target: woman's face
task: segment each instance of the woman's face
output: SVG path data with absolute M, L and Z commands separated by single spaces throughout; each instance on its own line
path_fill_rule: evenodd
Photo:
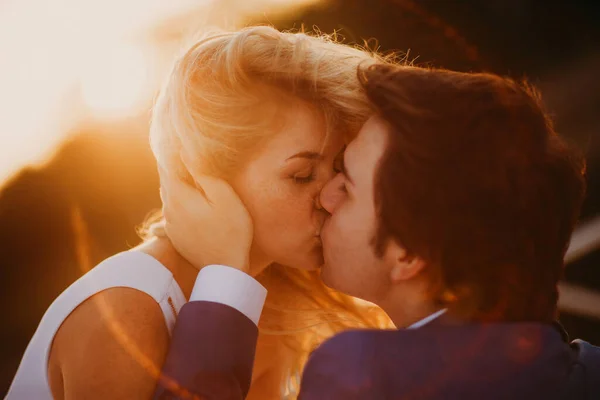
M 323 262 L 321 241 L 319 235 L 327 213 L 317 207 L 317 198 L 322 188 L 334 175 L 334 163 L 342 150 L 344 142 L 341 134 L 330 134 L 327 139 L 326 130 L 323 116 L 313 110 L 309 106 L 303 104 L 288 107 L 282 113 L 285 123 L 282 129 L 265 143 L 249 160 L 245 166 L 230 182 L 246 206 L 253 220 L 254 226 L 254 239 L 251 251 L 251 262 L 263 264 L 275 262 L 286 266 L 303 269 L 314 269 L 320 267 Z

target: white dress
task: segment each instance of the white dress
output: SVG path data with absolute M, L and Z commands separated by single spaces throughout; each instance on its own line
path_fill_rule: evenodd
M 161 306 L 170 335 L 180 309 L 186 301 L 185 297 L 170 271 L 154 258 L 140 251 L 130 250 L 106 259 L 71 285 L 53 302 L 44 315 L 24 354 L 17 372 L 5 399 L 10 400 L 24 399 L 53 400 L 48 381 L 48 360 L 50 348 L 56 333 L 64 321 L 76 307 L 92 296 L 106 289 L 119 287 L 132 288 L 148 294 Z

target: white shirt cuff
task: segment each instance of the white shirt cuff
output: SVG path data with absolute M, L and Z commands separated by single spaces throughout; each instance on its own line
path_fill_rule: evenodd
M 252 277 L 244 272 L 234 268 L 221 265 L 210 265 L 201 269 L 196 279 L 189 301 L 209 301 L 224 304 L 236 309 L 246 316 L 257 325 L 260 318 L 266 297 L 267 291 L 261 284 Z

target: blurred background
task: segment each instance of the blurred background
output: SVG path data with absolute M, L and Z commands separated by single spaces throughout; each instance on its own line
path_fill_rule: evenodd
M 567 257 L 568 264 L 561 290 L 561 321 L 572 335 L 600 345 L 600 6 L 600 2 L 577 0 L 240 0 L 0 0 L 0 270 L 0 397 L 5 394 L 24 350 L 46 308 L 58 294 L 84 273 L 76 258 L 74 227 L 82 216 L 89 232 L 92 263 L 139 243 L 135 230 L 150 212 L 160 207 L 158 179 L 147 136 L 152 100 L 184 37 L 206 26 L 232 28 L 257 23 L 273 25 L 282 29 L 318 28 L 327 34 L 337 30 L 347 43 L 369 43 L 371 47 L 407 52 L 418 63 L 465 71 L 490 71 L 518 78 L 526 77 L 540 88 L 560 132 L 584 151 L 588 160 L 589 191 L 583 214 Z

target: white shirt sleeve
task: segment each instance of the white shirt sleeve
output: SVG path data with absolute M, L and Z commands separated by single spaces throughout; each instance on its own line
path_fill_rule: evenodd
M 209 301 L 224 304 L 236 309 L 245 315 L 257 325 L 260 318 L 268 290 L 252 277 L 244 272 L 231 267 L 220 265 L 210 265 L 201 269 L 196 279 L 189 301 Z

